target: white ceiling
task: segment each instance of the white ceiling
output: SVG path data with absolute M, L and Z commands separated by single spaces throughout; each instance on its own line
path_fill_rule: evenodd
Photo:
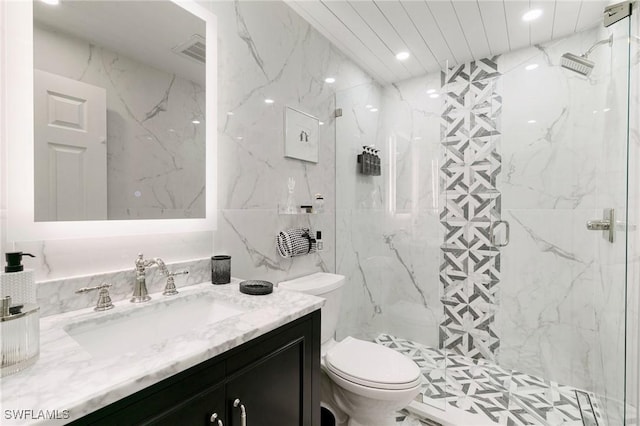
M 519 49 L 569 35 L 602 24 L 603 9 L 611 1 L 591 0 L 285 0 L 287 4 L 382 84 L 386 84 L 438 71 L 447 67 Z M 531 9 L 543 9 L 541 18 L 529 23 L 522 20 L 522 14 Z M 402 63 L 394 57 L 401 51 L 410 51 L 411 57 Z

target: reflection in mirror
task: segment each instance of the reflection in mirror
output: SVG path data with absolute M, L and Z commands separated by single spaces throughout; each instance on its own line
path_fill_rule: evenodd
M 205 22 L 171 1 L 97 1 L 83 2 L 79 1 L 50 6 L 34 1 L 34 135 L 35 221 L 52 221 L 205 218 Z

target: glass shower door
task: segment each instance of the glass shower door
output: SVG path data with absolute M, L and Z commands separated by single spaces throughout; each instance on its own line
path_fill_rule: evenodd
M 544 419 L 581 420 L 586 424 L 623 425 L 625 390 L 625 325 L 627 189 L 627 156 L 629 72 L 629 18 L 608 28 L 598 27 L 556 42 L 536 52 L 504 62 L 500 79 L 502 100 L 500 153 L 502 161 L 498 190 L 502 201 L 500 219 L 510 224 L 509 244 L 500 248 L 500 269 L 499 300 L 495 324 L 500 344 L 497 360 L 501 367 L 512 371 L 510 400 L 532 415 Z M 596 45 L 588 59 L 593 62 L 593 69 L 588 76 L 557 65 L 573 55 L 579 55 Z M 542 401 L 552 408 L 543 414 L 536 408 Z M 612 230 L 602 230 L 609 222 Z

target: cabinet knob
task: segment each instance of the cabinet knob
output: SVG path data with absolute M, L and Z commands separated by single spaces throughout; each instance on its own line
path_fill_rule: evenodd
M 214 426 L 224 426 L 222 420 L 218 419 L 218 417 L 217 413 L 213 413 L 210 418 L 210 423 Z M 217 420 L 217 424 L 216 422 Z
M 236 408 L 240 408 L 241 414 L 241 426 L 247 426 L 247 418 L 245 406 L 241 403 L 240 399 L 236 398 L 233 403 L 233 407 Z

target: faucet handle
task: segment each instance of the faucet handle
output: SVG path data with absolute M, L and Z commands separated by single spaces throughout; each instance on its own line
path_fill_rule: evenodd
M 112 285 L 108 283 L 103 283 L 99 285 L 92 287 L 84 287 L 77 290 L 76 291 L 77 294 L 89 292 L 90 291 L 99 290 L 98 299 L 96 306 L 94 309 L 96 311 L 102 311 L 112 309 L 114 306 L 110 297 L 108 289 Z
M 175 286 L 175 282 L 174 278 L 177 274 L 178 275 L 188 274 L 190 272 L 185 270 L 182 271 L 170 272 L 166 274 L 167 278 L 167 282 L 164 290 L 162 294 L 166 296 L 174 295 L 178 294 L 178 292 Z

